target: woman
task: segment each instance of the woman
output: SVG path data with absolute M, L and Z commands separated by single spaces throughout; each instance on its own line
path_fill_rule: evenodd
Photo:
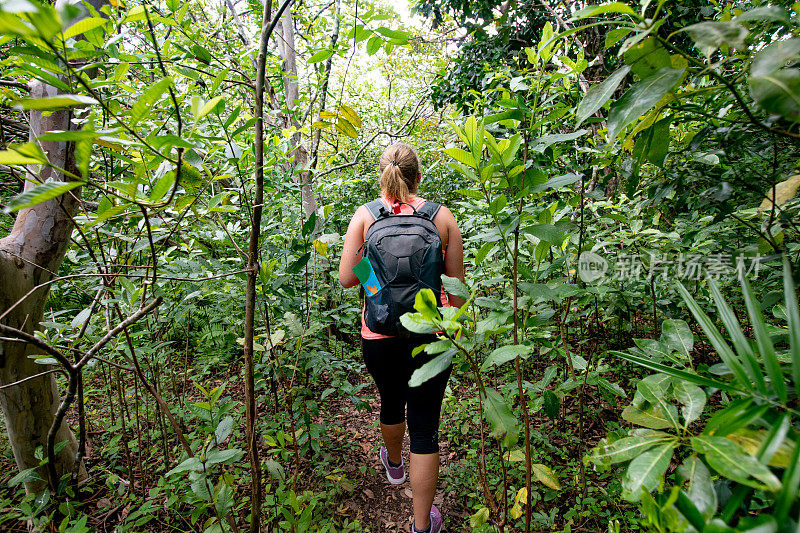
M 414 518 L 413 531 L 438 533 L 442 526 L 442 516 L 433 504 L 439 474 L 438 429 L 442 401 L 450 372 L 450 368 L 417 387 L 409 387 L 408 382 L 413 372 L 433 357 L 423 352 L 412 358 L 412 350 L 418 345 L 429 342 L 435 337 L 408 339 L 383 335 L 373 332 L 366 326 L 362 310 L 362 344 L 365 363 L 378 388 L 381 402 L 380 426 L 384 444 L 378 454 L 391 484 L 399 485 L 405 481 L 405 472 L 401 452 L 406 426 L 406 407 L 410 440 L 410 470 Z M 384 205 L 398 214 L 410 214 L 426 201 L 416 194 L 421 179 L 419 159 L 411 146 L 399 143 L 387 147 L 379 161 L 381 194 Z M 352 268 L 362 259 L 360 251 L 373 218 L 368 209 L 362 204 L 357 210 L 349 224 L 345 238 L 339 272 L 340 283 L 346 288 L 356 286 L 359 281 Z M 444 255 L 444 274 L 463 280 L 463 246 L 460 231 L 450 210 L 442 206 L 432 219 L 441 239 Z M 451 295 L 448 300 L 455 305 L 463 305 L 461 299 Z

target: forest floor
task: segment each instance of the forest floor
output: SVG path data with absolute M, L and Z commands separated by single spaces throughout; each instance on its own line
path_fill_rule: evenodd
M 369 401 L 372 412 L 357 408 L 352 402 L 344 397 L 330 402 L 326 422 L 333 422 L 344 430 L 338 440 L 350 439 L 349 454 L 341 456 L 344 470 L 352 483 L 348 495 L 343 497 L 337 511 L 351 519 L 357 519 L 371 532 L 388 532 L 411 531 L 412 493 L 409 479 L 399 486 L 391 485 L 386 478 L 384 470 L 378 456 L 379 447 L 383 444 L 377 422 L 379 403 L 376 399 Z M 444 477 L 448 468 L 456 457 L 458 451 L 452 450 L 448 441 L 440 440 L 441 472 L 439 486 L 434 502 L 445 518 L 445 524 L 451 524 L 446 530 L 451 532 L 471 530 L 467 528 L 453 527 L 453 524 L 464 524 L 470 513 L 455 497 L 455 491 L 450 490 Z M 404 442 L 403 459 L 407 468 L 409 463 L 408 438 Z M 367 471 L 362 474 L 359 465 L 368 465 Z

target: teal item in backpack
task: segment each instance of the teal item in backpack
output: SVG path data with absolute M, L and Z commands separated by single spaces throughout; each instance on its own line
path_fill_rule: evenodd
M 425 202 L 411 214 L 396 214 L 387 208 L 381 200 L 377 199 L 365 205 L 375 220 L 368 229 L 364 243 L 363 256 L 369 260 L 380 288 L 373 294 L 365 294 L 364 322 L 372 332 L 385 335 L 407 337 L 413 335 L 400 324 L 400 316 L 412 311 L 417 292 L 424 288 L 430 288 L 435 294 L 437 306 L 441 306 L 441 276 L 444 271 L 444 265 L 441 240 L 433 219 L 441 206 L 433 202 Z

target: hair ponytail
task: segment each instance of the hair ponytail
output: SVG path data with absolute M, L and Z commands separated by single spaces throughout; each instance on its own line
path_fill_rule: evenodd
M 419 171 L 419 160 L 416 153 L 411 146 L 403 143 L 388 146 L 380 158 L 379 167 L 381 173 L 380 184 L 382 194 L 390 199 L 403 202 L 409 200 L 412 194 L 416 194 Z

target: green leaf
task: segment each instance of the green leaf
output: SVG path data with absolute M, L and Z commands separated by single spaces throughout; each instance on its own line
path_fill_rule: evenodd
M 742 24 L 735 20 L 728 21 L 710 21 L 697 23 L 684 28 L 680 31 L 686 31 L 695 42 L 699 50 L 705 55 L 709 57 L 719 48 L 726 45 L 740 48 L 744 46 L 744 40 L 747 36 L 749 32 Z
M 612 2 L 604 4 L 586 7 L 575 12 L 570 20 L 573 21 L 608 13 L 614 13 L 631 15 L 638 18 L 638 15 L 633 10 L 633 9 L 623 2 Z
M 215 430 L 215 435 L 217 443 L 223 442 L 231 433 L 234 423 L 234 419 L 230 416 L 226 416 L 220 421 Z
M 561 407 L 561 403 L 559 398 L 551 389 L 546 389 L 543 396 L 544 400 L 544 406 L 545 414 L 552 420 L 556 420 L 559 416 Z
M 609 351 L 609 353 L 633 363 L 646 368 L 688 381 L 697 385 L 714 387 L 723 390 L 741 392 L 738 388 L 728 383 L 710 379 L 702 376 L 678 369 L 654 362 L 648 359 L 617 351 Z
M 800 71 L 785 69 L 766 76 L 749 78 L 750 94 L 764 110 L 774 114 L 780 115 L 788 120 L 796 122 L 800 121 Z
M 750 69 L 750 75 L 756 78 L 770 75 L 780 70 L 786 66 L 788 62 L 798 59 L 800 55 L 800 37 L 796 37 L 791 39 L 777 41 L 765 47 L 756 54 L 753 58 Z
M 358 133 L 354 126 L 347 120 L 340 116 L 335 124 L 335 127 L 339 132 L 344 134 L 351 138 L 355 139 L 358 137 Z
M 175 172 L 166 172 L 156 183 L 152 188 L 151 193 L 149 197 L 149 201 L 154 203 L 160 201 L 170 189 L 174 183 L 176 178 Z
M 321 62 L 326 60 L 334 54 L 333 50 L 320 50 L 312 55 L 307 61 L 308 64 L 312 64 Z
M 585 128 L 572 133 L 562 134 L 549 134 L 538 138 L 531 149 L 542 154 L 547 148 L 556 143 L 575 140 L 588 132 Z
M 222 101 L 225 97 L 225 95 L 221 95 L 213 98 L 205 103 L 199 111 L 197 116 L 197 120 L 201 119 L 207 115 L 216 108 L 217 104 Z
M 98 103 L 96 99 L 84 95 L 74 94 L 61 94 L 57 95 L 40 98 L 24 98 L 14 102 L 14 107 L 25 110 L 34 110 L 49 111 L 63 109 L 78 106 L 84 106 Z
M 509 406 L 504 400 L 502 396 L 497 390 L 490 388 L 485 388 L 481 395 L 484 413 L 489 423 L 491 430 L 491 436 L 502 441 L 504 446 L 511 447 L 517 441 L 518 435 L 517 419 L 514 416 Z
M 462 149 L 458 148 L 447 148 L 443 149 L 444 153 L 455 159 L 461 163 L 468 166 L 472 168 L 477 168 L 477 163 L 473 155 L 466 151 Z
M 790 351 L 792 362 L 792 375 L 796 392 L 800 390 L 800 311 L 788 259 L 785 255 L 783 258 L 783 269 L 784 291 L 788 330 L 790 334 Z
M 578 106 L 576 113 L 576 127 L 580 126 L 582 122 L 599 110 L 610 98 L 630 71 L 630 66 L 624 65 L 615 71 L 600 83 L 594 85 L 588 90 Z
M 738 357 L 737 361 L 744 361 L 742 366 L 749 376 L 749 380 L 746 385 L 753 383 L 762 394 L 767 394 L 766 384 L 763 373 L 754 354 L 750 343 L 746 338 L 741 328 L 738 320 L 735 314 L 723 296 L 715 280 L 709 279 L 708 281 L 710 289 L 716 305 L 717 311 L 732 341 Z M 718 338 L 718 342 L 725 342 Z
M 361 128 L 362 124 L 361 120 L 357 112 L 352 108 L 344 104 L 339 106 L 339 113 L 352 125 L 356 128 Z
M 785 522 L 792 507 L 797 500 L 797 495 L 800 488 L 800 442 L 795 442 L 794 450 L 791 458 L 789 462 L 789 466 L 784 472 L 782 479 L 782 488 L 778 496 L 775 506 L 775 517 L 781 524 Z
M 612 464 L 631 460 L 654 446 L 676 439 L 668 433 L 657 431 L 649 431 L 640 435 L 622 438 L 611 443 L 597 446 L 591 453 L 590 460 L 596 464 Z
M 396 39 L 402 41 L 408 41 L 409 33 L 399 30 L 394 30 L 389 28 L 383 27 L 375 28 L 375 32 L 379 33 L 384 36 L 390 39 Z
M 669 377 L 663 374 L 657 374 L 648 376 L 640 381 L 637 386 L 637 390 L 653 407 L 652 412 L 664 417 L 669 423 L 671 427 L 677 429 L 681 428 L 676 407 L 667 400 L 668 390 L 671 386 L 671 382 Z
M 178 465 L 166 473 L 166 478 L 174 474 L 183 472 L 188 471 L 193 471 L 198 472 L 203 470 L 203 465 L 199 458 L 195 457 L 190 457 L 182 462 Z
M 82 19 L 75 23 L 63 32 L 63 37 L 65 40 L 87 32 L 100 26 L 104 25 L 108 22 L 106 19 L 99 17 L 88 17 Z
M 65 182 L 48 180 L 44 183 L 36 186 L 13 197 L 3 209 L 5 213 L 17 212 L 22 209 L 34 206 L 57 197 L 71 190 L 81 186 L 84 182 L 76 181 Z
M 417 387 L 448 369 L 451 365 L 453 356 L 456 352 L 456 348 L 452 348 L 441 354 L 424 364 L 418 369 L 414 371 L 408 383 L 408 387 Z M 409 391 L 412 395 L 415 392 Z
M 564 240 L 564 234 L 557 227 L 552 224 L 540 224 L 526 227 L 521 231 L 532 235 L 555 246 L 560 246 Z
M 573 184 L 581 179 L 577 174 L 570 173 L 551 178 L 544 183 L 531 187 L 530 191 L 533 193 L 543 192 L 552 189 L 559 189 Z
M 746 485 L 773 491 L 780 489 L 780 482 L 768 468 L 753 457 L 743 451 L 739 445 L 727 438 L 713 436 L 701 435 L 691 439 L 692 447 L 700 453 L 705 454 L 706 460 L 710 467 L 727 478 Z M 763 483 L 755 483 L 752 478 L 757 479 Z
M 459 297 L 465 300 L 469 299 L 470 295 L 470 292 L 466 285 L 460 279 L 442 274 L 441 278 L 444 289 L 448 294 Z
M 11 145 L 8 150 L 4 150 L 0 151 L 0 164 L 11 165 L 44 164 L 48 162 L 46 155 L 41 150 L 37 144 L 31 142 L 20 145 Z
M 148 88 L 142 95 L 137 102 L 133 105 L 129 114 L 129 124 L 132 128 L 139 122 L 152 107 L 155 103 L 159 101 L 164 93 L 171 86 L 172 82 L 171 78 L 165 77 L 160 80 Z
M 439 326 L 426 319 L 419 313 L 405 313 L 400 317 L 400 321 L 403 327 L 409 331 L 414 333 L 425 334 L 434 333 L 439 330 Z
M 667 319 L 662 324 L 662 336 L 672 349 L 681 353 L 684 357 L 689 358 L 691 352 L 693 348 L 694 339 L 693 334 L 687 323 L 683 320 L 679 319 Z
M 669 442 L 647 451 L 632 460 L 622 480 L 623 498 L 629 501 L 640 501 L 642 489 L 650 492 L 657 487 L 668 467 L 676 446 L 676 442 Z
M 424 319 L 433 321 L 434 320 L 441 319 L 437 306 L 436 296 L 431 289 L 423 288 L 415 295 L 414 309 L 419 312 Z
M 369 56 L 374 55 L 380 48 L 382 44 L 382 40 L 379 36 L 375 35 L 368 40 L 366 47 L 366 51 Z
M 759 354 L 770 378 L 770 385 L 782 403 L 786 404 L 788 397 L 783 372 L 776 354 L 775 349 L 765 323 L 759 304 L 756 300 L 749 282 L 745 276 L 741 275 L 740 280 L 745 303 L 756 340 Z
M 684 286 L 679 281 L 675 286 L 681 296 L 694 317 L 701 326 L 704 332 L 722 360 L 733 373 L 740 386 L 745 390 L 754 391 L 753 385 L 745 372 L 741 362 L 737 356 L 731 349 L 719 331 L 709 317 L 700 307 Z M 695 380 L 693 382 L 699 385 L 705 385 Z
M 232 510 L 234 505 L 234 494 L 231 486 L 222 481 L 216 496 L 215 507 L 220 516 L 224 516 Z
M 216 464 L 230 464 L 241 459 L 245 455 L 243 450 L 237 449 L 228 449 L 224 450 L 212 450 L 208 455 L 206 459 L 206 465 L 208 466 Z
M 531 470 L 536 479 L 541 483 L 554 490 L 560 491 L 561 487 L 558 478 L 549 467 L 543 464 L 535 463 L 531 463 Z
M 624 409 L 621 415 L 623 419 L 634 424 L 653 429 L 665 429 L 674 427 L 671 420 L 677 418 L 677 412 L 671 414 L 669 418 L 666 417 L 660 407 L 653 406 L 643 409 L 639 406 L 631 404 Z M 670 406 L 674 410 L 674 406 Z
M 641 78 L 644 79 L 654 74 L 662 68 L 672 66 L 672 59 L 669 53 L 660 43 L 655 37 L 649 37 L 630 47 L 624 54 L 624 60 L 631 68 L 631 70 Z
M 613 142 L 622 130 L 649 110 L 679 82 L 685 72 L 685 68 L 677 69 L 667 67 L 660 70 L 655 74 L 631 86 L 621 98 L 612 104 L 608 119 L 608 142 Z
M 681 410 L 686 426 L 698 419 L 705 407 L 706 401 L 706 396 L 704 391 L 699 387 L 682 380 L 674 380 L 673 390 L 676 398 L 682 406 Z
M 485 369 L 492 365 L 499 366 L 504 363 L 512 360 L 519 356 L 522 357 L 529 355 L 533 348 L 527 345 L 511 345 L 503 346 L 494 350 L 486 359 L 483 363 L 481 368 Z
M 43 480 L 37 472 L 37 468 L 36 467 L 23 470 L 17 474 L 8 481 L 8 486 L 12 487 L 21 483 L 25 483 L 39 481 Z
M 717 495 L 708 469 L 702 461 L 695 455 L 691 455 L 678 467 L 677 474 L 684 486 L 688 497 L 706 520 L 713 516 L 717 509 Z

